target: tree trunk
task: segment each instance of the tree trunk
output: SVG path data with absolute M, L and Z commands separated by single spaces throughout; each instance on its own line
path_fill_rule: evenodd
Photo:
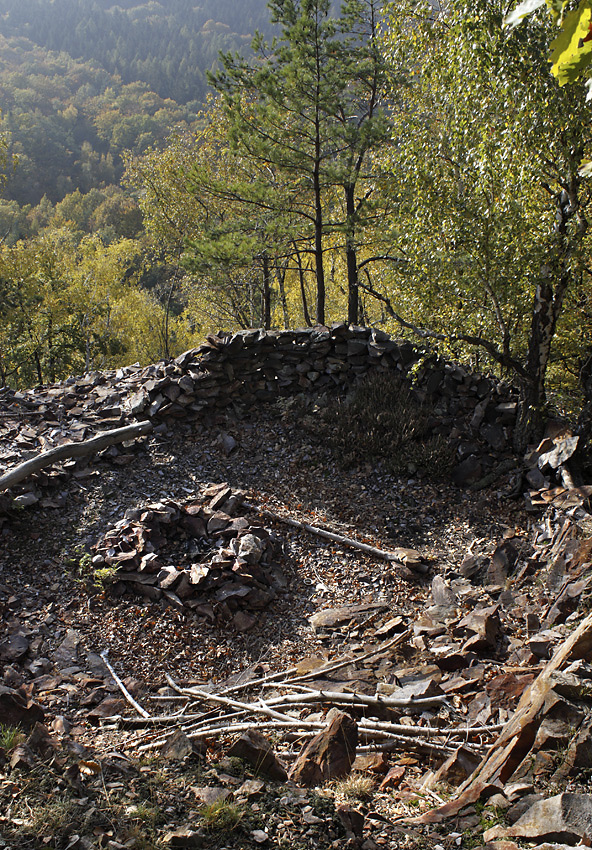
M 359 318 L 359 293 L 357 259 L 357 255 L 354 238 L 355 232 L 355 209 L 354 184 L 349 184 L 344 187 L 345 191 L 346 207 L 346 256 L 348 287 L 348 323 L 354 325 L 358 324 Z
M 316 306 L 316 323 L 320 325 L 325 325 L 325 302 L 326 298 L 324 268 L 323 245 L 323 218 L 319 168 L 315 168 L 314 175 L 315 228 L 315 256 L 317 295 Z
M 164 356 L 167 361 L 170 357 L 169 337 L 170 333 L 169 329 L 170 323 L 170 317 L 172 298 L 176 284 L 176 277 L 177 271 L 175 271 L 167 296 L 165 312 L 164 329 Z
M 284 325 L 286 329 L 290 327 L 290 319 L 285 287 L 285 280 L 287 261 L 286 264 L 283 268 L 276 266 L 276 276 L 277 278 L 283 315 Z
M 265 330 L 269 330 L 271 327 L 271 294 L 270 271 L 270 266 L 269 257 L 265 252 L 262 259 L 263 261 L 263 295 L 262 312 L 263 326 Z
M 553 340 L 567 290 L 573 280 L 573 272 L 570 266 L 577 249 L 587 230 L 588 223 L 579 201 L 579 191 L 580 179 L 577 175 L 577 167 L 583 152 L 573 151 L 576 158 L 570 180 L 560 192 L 555 193 L 556 215 L 552 267 L 543 271 L 544 278 L 537 287 L 534 298 L 525 376 L 521 381 L 523 389 L 518 418 L 514 434 L 514 449 L 522 453 L 528 444 L 539 440 L 543 433 L 545 420 L 545 378 Z M 575 222 L 575 233 L 570 233 L 568 225 Z
M 546 420 L 544 391 L 541 397 L 540 386 L 525 379 L 520 384 L 520 393 L 517 420 L 513 433 L 513 443 L 514 451 L 520 455 L 524 454 L 528 445 L 532 443 L 539 443 L 544 433 Z
M 43 376 L 41 362 L 39 353 L 36 349 L 33 353 L 33 357 L 37 374 L 38 382 L 40 385 L 43 384 Z
M 565 294 L 570 281 L 570 273 L 563 265 L 555 290 L 548 280 L 540 282 L 535 291 L 526 368 L 526 374 L 521 380 L 521 395 L 517 420 L 513 439 L 515 452 L 523 453 L 529 443 L 539 442 L 543 435 L 546 421 L 546 406 L 545 378 L 558 317 L 561 311 Z
M 300 252 L 296 249 L 296 254 L 299 276 L 299 281 L 303 313 L 304 320 L 307 327 L 311 327 L 312 323 L 308 306 L 305 284 L 305 275 Z

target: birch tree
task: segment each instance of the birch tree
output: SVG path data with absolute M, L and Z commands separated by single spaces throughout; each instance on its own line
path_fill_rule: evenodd
M 453 346 L 476 346 L 520 385 L 521 393 L 520 415 L 514 438 L 518 450 L 540 435 L 547 401 L 546 382 L 558 326 L 572 318 L 563 311 L 570 293 L 588 272 L 586 263 L 589 191 L 578 169 L 592 142 L 582 86 L 560 87 L 544 66 L 552 25 L 544 18 L 531 18 L 508 40 L 502 30 L 504 6 L 497 0 L 453 0 L 439 15 L 430 8 L 408 7 L 406 18 L 399 5 L 390 18 L 389 42 L 393 67 L 409 70 L 409 88 L 392 158 L 393 183 L 402 215 L 394 232 L 406 260 L 399 284 L 416 310 L 412 325 L 431 325 L 432 337 Z

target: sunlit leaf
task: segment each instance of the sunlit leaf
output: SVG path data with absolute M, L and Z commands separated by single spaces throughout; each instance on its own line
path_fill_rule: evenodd
M 546 0 L 523 0 L 517 7 L 504 18 L 503 25 L 505 29 L 512 29 L 516 26 L 526 17 L 546 3 Z
M 551 44 L 552 73 L 556 76 L 561 86 L 576 81 L 582 72 L 592 61 L 592 41 L 590 37 L 592 17 L 592 0 L 581 0 L 579 6 L 567 15 L 561 31 Z

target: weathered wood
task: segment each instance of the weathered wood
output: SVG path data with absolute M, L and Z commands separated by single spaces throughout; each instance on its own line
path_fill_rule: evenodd
M 83 456 L 95 453 L 112 445 L 146 435 L 152 431 L 153 425 L 149 420 L 120 428 L 106 431 L 88 440 L 76 442 L 67 443 L 44 452 L 20 464 L 0 477 L 0 491 L 6 490 L 21 482 L 33 474 L 61 460 Z
M 440 696 L 400 699 L 387 696 L 370 696 L 365 694 L 349 692 L 335 692 L 305 688 L 302 693 L 287 695 L 267 701 L 266 705 L 270 706 L 274 704 L 286 704 L 300 701 L 310 703 L 310 702 L 343 704 L 381 708 L 385 707 L 394 708 L 419 708 L 423 709 L 447 704 L 449 699 L 444 695 Z M 195 697 L 207 702 L 213 702 L 246 710 L 253 710 L 255 704 L 241 702 L 194 687 L 183 688 L 176 684 L 169 674 L 165 674 L 168 683 L 177 693 Z
M 429 568 L 418 559 L 409 557 L 410 550 L 399 548 L 393 550 L 385 550 L 336 533 L 332 531 L 305 523 L 285 515 L 276 513 L 267 509 L 246 503 L 243 504 L 246 508 L 272 519 L 347 547 L 356 549 L 365 553 L 389 562 L 395 563 L 401 566 L 405 566 L 415 571 L 423 574 L 427 573 Z
M 107 650 L 104 650 L 100 655 L 100 657 L 112 676 L 124 696 L 131 706 L 145 719 L 150 719 L 150 714 L 144 709 L 139 704 L 131 695 L 107 658 Z
M 527 753 L 530 745 L 534 739 L 534 733 L 530 727 L 543 705 L 552 687 L 552 678 L 554 673 L 563 667 L 565 663 L 580 658 L 587 657 L 592 649 L 592 614 L 589 614 L 574 631 L 557 649 L 552 658 L 545 666 L 539 675 L 524 692 L 515 711 L 492 748 L 474 772 L 459 790 L 460 795 L 475 787 L 491 784 L 499 780 L 506 781 Z
M 194 730 L 188 727 L 180 726 L 190 740 L 231 735 L 253 729 L 255 725 L 257 729 L 284 730 L 283 739 L 303 740 L 316 734 L 324 728 L 324 724 L 320 722 L 265 720 L 251 721 L 235 723 L 224 723 L 200 729 Z M 426 750 L 432 753 L 445 757 L 456 751 L 458 744 L 450 745 L 426 740 L 427 736 L 416 737 L 409 735 L 391 734 L 383 730 L 361 727 L 360 736 L 365 740 L 376 740 L 375 745 L 366 751 L 397 750 L 402 748 Z M 172 732 L 137 747 L 139 753 L 160 748 L 175 733 Z

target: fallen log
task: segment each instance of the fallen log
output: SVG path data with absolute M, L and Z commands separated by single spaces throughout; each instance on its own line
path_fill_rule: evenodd
M 415 550 L 400 548 L 393 550 L 385 550 L 320 527 L 311 525 L 282 514 L 276 513 L 267 509 L 244 502 L 244 507 L 268 518 L 307 532 L 347 547 L 352 548 L 381 559 L 396 564 L 401 567 L 405 567 L 422 574 L 426 574 L 429 569 Z
M 20 464 L 0 477 L 0 491 L 6 490 L 21 482 L 33 474 L 61 460 L 80 457 L 95 453 L 112 445 L 146 435 L 152 431 L 153 425 L 149 420 L 142 422 L 103 432 L 96 436 L 84 441 L 67 443 L 44 452 Z

